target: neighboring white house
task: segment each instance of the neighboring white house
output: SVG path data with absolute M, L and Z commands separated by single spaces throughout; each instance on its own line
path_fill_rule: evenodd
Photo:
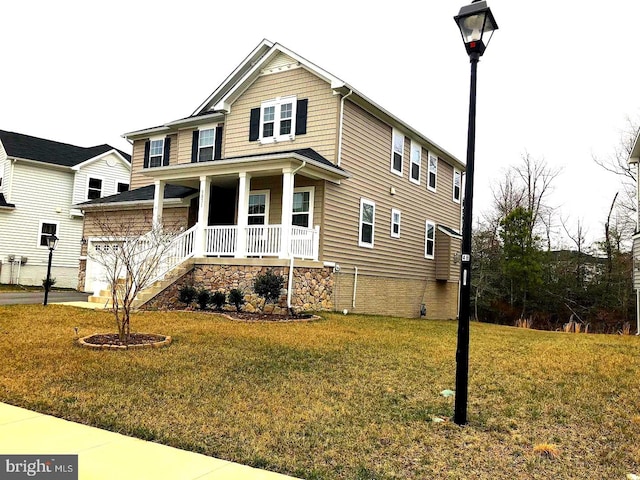
M 106 144 L 86 148 L 16 133 L 0 130 L 0 283 L 15 283 L 25 285 L 41 285 L 46 273 L 49 252 L 45 240 L 47 235 L 54 234 L 60 239 L 53 255 L 52 277 L 56 279 L 56 286 L 73 288 L 77 286 L 83 227 L 83 213 L 73 205 L 92 199 L 127 191 L 130 184 L 130 155 Z

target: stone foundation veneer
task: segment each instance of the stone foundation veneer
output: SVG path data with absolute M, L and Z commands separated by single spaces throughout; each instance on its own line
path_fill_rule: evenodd
M 242 261 L 207 259 L 202 263 L 197 261 L 191 270 L 144 305 L 141 309 L 167 309 L 184 306 L 178 301 L 179 289 L 185 285 L 192 285 L 197 289 L 204 288 L 212 292 L 221 291 L 228 295 L 231 290 L 237 288 L 243 291 L 245 303 L 242 311 L 251 312 L 260 312 L 266 310 L 271 313 L 286 313 L 289 266 L 286 260 L 266 259 L 253 259 Z M 291 305 L 296 312 L 307 311 L 327 311 L 333 309 L 333 296 L 334 280 L 333 267 L 325 267 L 319 262 L 295 261 Z M 270 268 L 275 274 L 284 276 L 284 285 L 281 296 L 276 306 L 264 305 L 264 300 L 253 292 L 253 285 L 256 277 L 266 273 Z

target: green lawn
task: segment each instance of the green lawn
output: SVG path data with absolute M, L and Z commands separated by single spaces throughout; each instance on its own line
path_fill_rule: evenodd
M 443 389 L 454 389 L 456 323 L 330 314 L 320 321 L 305 323 L 240 323 L 201 313 L 144 313 L 133 317 L 133 330 L 173 335 L 174 343 L 164 350 L 96 351 L 75 346 L 75 326 L 81 335 L 115 330 L 110 314 L 54 305 L 48 305 L 0 307 L 0 401 L 209 455 L 309 479 L 400 479 L 459 478 L 490 479 L 537 478 L 541 479 L 624 478 L 626 473 L 640 473 L 640 338 L 536 331 L 472 323 L 468 426 L 461 428 L 450 422 L 433 423 L 433 416 L 451 417 L 454 401 L 439 394 Z M 544 443 L 556 444 L 559 452 L 555 459 L 534 453 L 534 446 Z

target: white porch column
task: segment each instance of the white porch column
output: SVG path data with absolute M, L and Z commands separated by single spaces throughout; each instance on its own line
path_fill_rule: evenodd
M 153 210 L 152 219 L 152 228 L 157 228 L 162 226 L 163 204 L 164 199 L 164 195 L 165 181 L 159 180 L 155 180 L 154 185 L 155 185 L 154 194 Z
M 290 252 L 290 244 L 292 220 L 293 199 L 294 187 L 294 175 L 291 168 L 285 168 L 283 172 L 282 207 L 281 222 L 282 233 L 281 231 L 281 241 L 280 258 L 289 258 Z
M 237 241 L 235 258 L 246 258 L 246 228 L 248 224 L 248 205 L 250 190 L 250 175 L 245 172 L 240 172 L 239 174 L 237 224 Z
M 198 211 L 198 220 L 195 235 L 194 257 L 204 257 L 206 252 L 206 233 L 205 229 L 208 223 L 210 194 L 210 185 L 211 181 L 209 177 L 205 176 L 200 176 L 200 185 Z

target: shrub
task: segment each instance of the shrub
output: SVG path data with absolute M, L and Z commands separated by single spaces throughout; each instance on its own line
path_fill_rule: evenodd
M 270 268 L 265 274 L 256 276 L 254 283 L 254 290 L 256 294 L 264 298 L 266 303 L 272 302 L 274 303 L 279 299 L 281 290 L 282 290 L 284 283 L 284 276 L 274 274 Z
M 49 289 L 50 290 L 56 282 L 56 278 L 49 278 L 48 285 L 47 287 L 47 279 L 45 278 L 46 279 L 42 279 L 42 284 L 45 289 Z
M 234 305 L 235 306 L 237 311 L 240 312 L 241 308 L 241 306 L 245 303 L 244 298 L 244 293 L 239 289 L 232 289 L 229 294 L 229 303 Z
M 180 302 L 184 303 L 188 306 L 193 302 L 197 294 L 196 289 L 191 285 L 185 285 L 179 288 L 179 296 L 178 298 Z
M 198 291 L 196 300 L 198 305 L 201 310 L 206 310 L 207 307 L 211 300 L 211 292 L 208 290 L 203 288 Z
M 211 302 L 215 307 L 216 310 L 220 311 L 223 307 L 226 302 L 226 295 L 221 291 L 217 291 L 212 294 L 211 298 Z

